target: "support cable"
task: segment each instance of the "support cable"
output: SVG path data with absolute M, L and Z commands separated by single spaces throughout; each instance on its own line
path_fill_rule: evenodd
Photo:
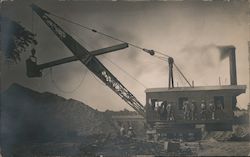
M 179 72 L 175 72 L 176 75 L 174 76 L 178 76 L 177 77 L 179 81 L 180 85 L 184 86 L 185 84 L 185 82 L 184 82 L 182 77 Z
M 192 86 L 184 75 L 175 63 L 174 62 L 174 66 L 181 75 L 183 77 L 190 87 L 192 87 Z
M 125 41 L 110 35 L 97 30 L 83 25 L 79 23 L 75 22 L 60 16 L 56 15 L 52 13 L 49 14 L 55 17 L 65 21 L 76 25 L 80 27 L 93 32 L 104 36 L 114 40 L 119 41 L 125 43 L 126 43 L 131 46 L 141 50 L 150 54 L 151 55 L 155 55 L 153 54 L 157 53 L 161 55 L 166 57 L 170 57 L 170 56 L 165 54 L 165 53 L 158 51 L 147 49 L 132 43 Z

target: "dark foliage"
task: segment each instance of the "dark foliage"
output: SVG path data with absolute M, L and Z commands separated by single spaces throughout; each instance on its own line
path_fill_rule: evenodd
M 26 51 L 27 47 L 33 44 L 36 45 L 37 43 L 37 41 L 35 39 L 35 34 L 32 33 L 26 29 L 21 25 L 20 24 L 5 17 L 0 16 L 1 30 L 0 29 L 2 38 L 1 39 L 2 43 L 1 46 L 1 50 L 3 53 L 6 60 L 17 62 L 21 60 L 20 54 Z

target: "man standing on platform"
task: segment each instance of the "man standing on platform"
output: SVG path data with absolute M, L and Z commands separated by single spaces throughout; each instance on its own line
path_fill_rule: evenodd
M 196 115 L 196 105 L 194 100 L 193 99 L 190 105 L 190 112 L 191 120 L 195 120 L 196 118 L 195 119 Z

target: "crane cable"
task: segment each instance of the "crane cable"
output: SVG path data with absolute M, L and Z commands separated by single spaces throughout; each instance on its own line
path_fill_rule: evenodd
M 80 87 L 83 83 L 86 77 L 88 71 L 87 69 L 85 73 L 84 73 L 82 78 L 77 86 L 71 90 L 67 91 L 59 87 L 59 85 L 58 85 L 53 77 L 53 73 L 52 68 L 50 68 L 50 72 L 49 73 L 51 82 L 52 82 L 56 89 L 64 93 L 73 93 L 80 88 Z
M 51 15 L 58 18 L 70 23 L 74 24 L 88 30 L 101 35 L 105 36 L 114 40 L 119 41 L 125 43 L 126 43 L 131 46 L 141 50 L 145 52 L 150 53 L 152 55 L 154 54 L 152 53 L 157 53 L 168 58 L 171 56 L 165 54 L 165 53 L 159 51 L 147 49 L 134 44 L 120 39 L 115 37 L 102 32 L 92 28 L 88 27 L 76 22 L 70 20 L 60 16 L 56 15 L 52 13 L 48 13 Z
M 151 49 L 152 50 L 148 49 L 142 47 L 126 41 L 122 40 L 118 38 L 102 32 L 92 28 L 88 27 L 76 22 L 70 20 L 65 18 L 52 13 L 47 13 L 55 17 L 65 21 L 69 23 L 75 24 L 76 25 L 80 27 L 93 32 L 104 36 L 112 39 L 118 41 L 125 43 L 126 43 L 131 46 L 133 47 L 141 50 L 148 53 L 153 56 L 161 60 L 168 61 L 167 59 L 171 57 L 170 56 L 165 54 L 165 53 Z M 177 70 L 185 80 L 188 84 L 191 88 L 192 86 L 185 76 L 174 62 L 174 66 L 175 66 Z M 154 56 L 155 53 L 159 54 L 157 55 L 163 55 L 161 56 Z

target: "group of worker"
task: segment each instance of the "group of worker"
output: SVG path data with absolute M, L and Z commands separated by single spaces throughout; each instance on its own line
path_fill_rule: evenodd
M 183 111 L 183 119 L 186 120 L 197 120 L 199 119 L 204 120 L 208 120 L 208 119 L 212 120 L 219 119 L 219 115 L 218 114 L 222 113 L 223 108 L 221 103 L 220 102 L 215 105 L 213 102 L 214 101 L 209 101 L 208 105 L 205 101 L 206 100 L 202 100 L 199 108 L 196 103 L 193 99 L 191 102 L 191 104 L 188 100 L 183 102 L 181 110 Z M 156 106 L 157 107 L 154 106 L 153 110 L 157 112 L 157 116 L 158 115 L 160 120 L 166 120 L 170 121 L 175 120 L 176 116 L 175 113 L 175 109 L 174 111 L 173 106 L 171 103 L 167 103 L 167 101 L 163 101 L 160 105 Z M 200 107 L 199 111 L 198 110 Z
M 202 100 L 200 106 L 200 119 L 202 120 L 206 120 L 210 119 L 213 120 L 220 118 L 219 117 L 218 113 L 222 113 L 223 108 L 221 103 L 219 102 L 215 105 L 213 101 L 211 100 L 207 105 L 205 101 L 206 100 Z M 197 120 L 198 114 L 197 108 L 196 104 L 194 100 L 193 99 L 191 103 L 188 102 L 190 101 L 186 101 L 183 103 L 184 119 L 185 120 Z
M 133 127 L 131 126 L 130 125 L 127 131 L 127 134 L 126 131 L 123 125 L 121 125 L 120 130 L 120 136 L 122 137 L 126 137 L 131 138 L 135 137 L 135 133 Z
M 159 116 L 159 117 L 161 120 L 165 120 L 165 119 L 170 121 L 175 119 L 173 107 L 171 103 L 167 103 L 167 101 L 163 101 L 165 102 L 162 102 L 162 104 L 157 106 L 156 108 L 154 105 L 152 109 L 156 111 Z

